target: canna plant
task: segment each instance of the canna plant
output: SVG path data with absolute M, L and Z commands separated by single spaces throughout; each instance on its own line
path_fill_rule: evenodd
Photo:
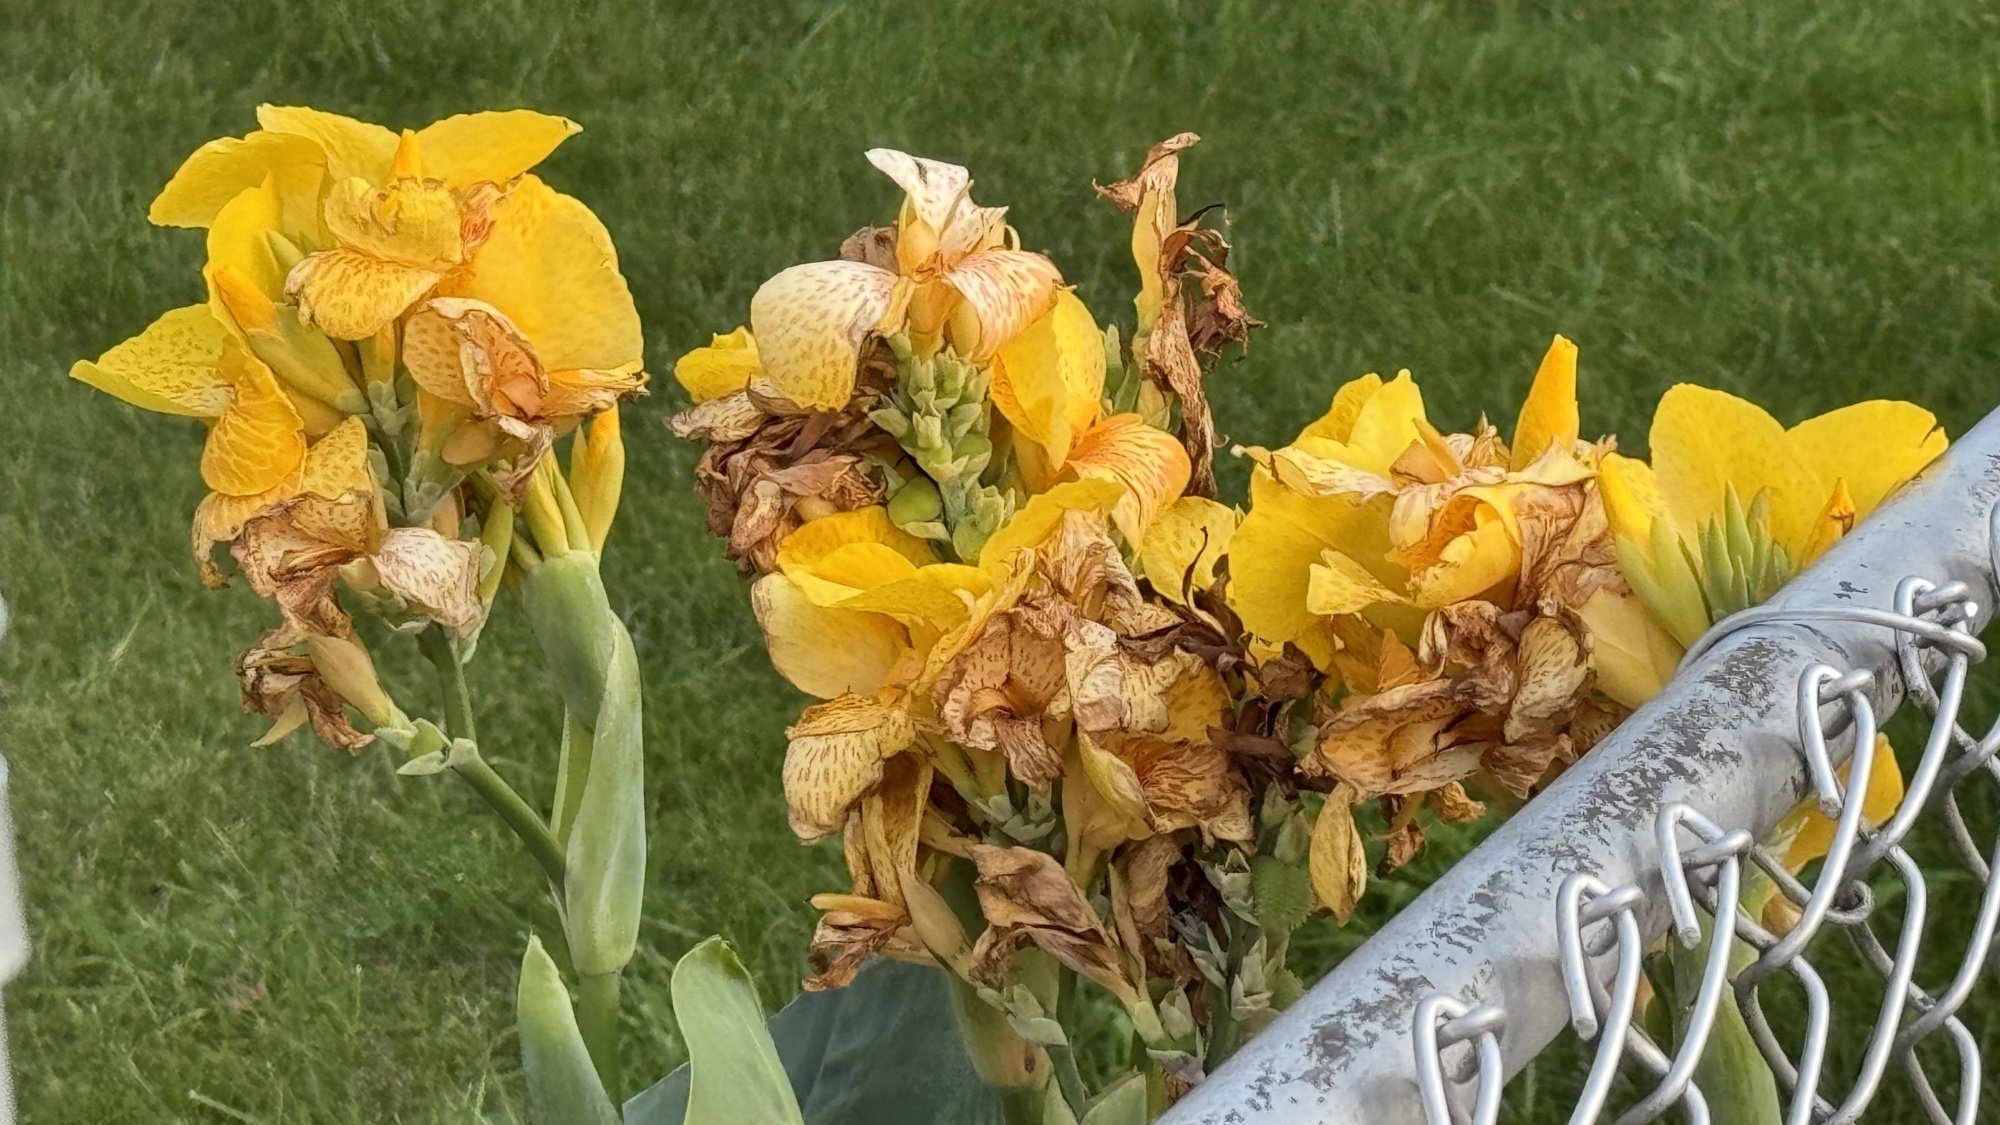
M 154 223 L 206 229 L 205 300 L 174 310 L 71 375 L 140 408 L 202 419 L 209 428 L 199 467 L 209 491 L 191 520 L 195 566 L 206 585 L 224 585 L 220 548 L 280 621 L 236 658 L 245 709 L 272 719 L 261 745 L 308 727 L 323 743 L 356 753 L 378 740 L 400 754 L 403 775 L 457 774 L 499 814 L 537 863 L 554 899 L 578 993 L 577 1008 L 537 942 L 524 965 L 522 1017 L 530 1073 L 552 1076 L 538 1100 L 570 1107 L 592 1083 L 604 1113 L 618 1092 L 618 979 L 637 942 L 645 853 L 642 725 L 638 660 L 602 584 L 598 563 L 617 512 L 624 460 L 618 405 L 644 388 L 641 327 L 609 234 L 585 204 L 550 187 L 531 170 L 578 126 L 531 110 L 465 114 L 402 133 L 311 108 L 262 106 L 256 132 L 209 142 L 188 158 L 150 207 Z M 485 760 L 464 672 L 487 616 L 503 593 L 520 606 L 543 651 L 549 682 L 566 713 L 564 742 L 546 816 Z M 377 636 L 415 645 L 436 671 L 434 694 L 384 687 L 355 614 L 378 620 Z M 560 1025 L 577 1029 L 578 1051 L 537 1051 Z
M 1182 580 L 1214 563 L 1205 528 L 1234 514 L 1211 499 L 1213 434 L 1202 383 L 1223 349 L 1257 325 L 1243 308 L 1220 232 L 1177 214 L 1178 155 L 1196 140 L 1186 133 L 1154 147 L 1137 177 L 1100 191 L 1135 216 L 1132 249 L 1142 279 L 1131 333 L 1103 328 L 1046 257 L 1025 248 L 1003 209 L 975 204 L 965 168 L 883 149 L 867 156 L 904 194 L 895 225 L 859 230 L 832 261 L 793 266 L 768 280 L 751 301 L 749 323 L 682 357 L 674 372 L 694 405 L 668 423 L 678 435 L 707 443 L 695 474 L 715 532 L 744 571 L 775 668 L 816 702 L 792 726 L 782 774 L 793 831 L 804 841 L 842 839 L 852 886 L 820 895 L 808 990 L 855 989 L 855 1011 L 873 1011 L 901 977 L 862 970 L 883 956 L 939 971 L 970 1062 L 993 1094 L 965 1119 L 1116 1122 L 1146 1120 L 1269 1017 L 1298 984 L 1283 971 L 1283 943 L 1307 907 L 1304 836 L 1294 801 L 1260 791 L 1266 772 L 1211 736 L 1231 722 L 1242 662 L 1212 597 Z M 1092 1090 L 1077 1059 L 1079 1012 L 1096 1005 L 1131 1027 L 1132 1052 L 1092 1063 L 1116 1076 Z M 1289 840 L 1289 865 L 1272 872 L 1254 863 L 1260 838 Z

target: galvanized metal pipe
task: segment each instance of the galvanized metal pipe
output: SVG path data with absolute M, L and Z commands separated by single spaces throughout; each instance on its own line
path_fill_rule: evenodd
M 1558 954 L 1559 896 L 1565 879 L 1582 872 L 1612 887 L 1634 882 L 1649 892 L 1640 923 L 1647 943 L 1667 931 L 1654 826 L 1663 806 L 1684 801 L 1726 828 L 1747 828 L 1762 838 L 1809 792 L 1809 771 L 1799 752 L 1795 689 L 1802 671 L 1816 663 L 1878 672 L 1866 693 L 1885 718 L 1901 703 L 1894 633 L 1859 621 L 1768 622 L 1733 632 L 1681 671 L 1663 692 L 1448 872 L 1162 1118 L 1163 1125 L 1421 1125 L 1426 1118 L 1414 1076 L 1414 1020 L 1419 1004 L 1434 993 L 1504 1008 L 1507 1022 L 1499 1043 L 1507 1076 L 1515 1075 L 1567 1026 L 1569 1008 Z M 1988 514 L 2000 497 L 2000 411 L 1967 432 L 1925 476 L 1856 529 L 1768 604 L 1788 608 L 1843 606 L 1891 609 L 1897 584 L 1907 576 L 1966 583 L 1979 607 L 1975 628 L 1984 626 L 1999 595 L 1989 544 Z M 1468 1109 L 1474 1084 L 1458 1082 L 1450 1091 L 1457 1114 Z M 1850 732 L 1832 746 L 1842 760 L 1852 752 Z M 1607 954 L 1592 964 L 1601 978 L 1613 960 Z

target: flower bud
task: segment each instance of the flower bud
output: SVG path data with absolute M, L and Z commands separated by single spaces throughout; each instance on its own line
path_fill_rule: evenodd
M 308 651 L 322 681 L 345 702 L 359 711 L 377 726 L 401 725 L 402 714 L 380 685 L 369 655 L 358 642 L 344 638 L 314 635 L 306 639 Z

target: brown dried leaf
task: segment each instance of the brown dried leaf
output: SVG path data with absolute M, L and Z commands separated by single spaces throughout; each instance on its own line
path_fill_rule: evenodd
M 977 870 L 975 888 L 989 927 L 974 946 L 972 971 L 975 979 L 995 988 L 1004 985 L 1016 948 L 1032 942 L 1065 965 L 1127 1000 L 1136 1001 L 1137 992 L 1125 976 L 1122 956 L 1102 922 L 1055 858 L 1027 847 L 974 846 L 972 857 Z

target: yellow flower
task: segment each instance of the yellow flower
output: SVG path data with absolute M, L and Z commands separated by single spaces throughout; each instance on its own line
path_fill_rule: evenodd
M 456 464 L 477 463 L 496 455 L 499 438 L 512 438 L 528 450 L 527 468 L 574 419 L 606 410 L 644 385 L 641 325 L 608 232 L 587 206 L 527 174 L 491 209 L 490 232 L 467 265 L 437 286 L 438 295 L 417 306 L 404 325 L 401 358 L 424 395 L 420 402 L 427 431 L 452 431 L 442 450 L 446 460 Z M 457 426 L 460 417 L 473 419 L 475 426 Z
M 1607 591 L 1584 608 L 1593 633 L 1609 641 L 1622 667 L 1603 684 L 1608 693 L 1631 705 L 1651 696 L 1671 673 L 1682 651 L 1721 617 L 1764 600 L 1944 450 L 1947 440 L 1932 414 L 1906 402 L 1877 400 L 1844 407 L 1786 429 L 1760 407 L 1724 392 L 1683 384 L 1671 388 L 1660 400 L 1650 431 L 1651 463 L 1611 453 L 1601 464 L 1601 487 L 1623 574 L 1645 611 L 1644 620 Z
M 970 599 L 991 589 L 991 579 L 977 567 L 939 562 L 926 542 L 896 527 L 880 505 L 827 515 L 805 523 L 781 543 L 777 558 L 778 571 L 759 580 L 752 589 L 752 603 L 776 669 L 801 690 L 824 699 L 873 694 L 892 679 L 909 680 L 923 652 L 943 631 L 966 620 Z
M 1414 644 L 1425 611 L 1473 597 L 1512 604 L 1524 575 L 1524 544 L 1541 543 L 1547 532 L 1573 522 L 1583 504 L 1596 450 L 1577 445 L 1574 346 L 1558 336 L 1544 359 L 1518 426 L 1512 453 L 1489 427 L 1475 434 L 1441 435 L 1428 421 L 1419 389 L 1406 371 L 1387 383 L 1372 374 L 1344 385 L 1325 414 L 1285 448 L 1245 450 L 1254 462 L 1251 509 L 1232 539 L 1230 601 L 1254 637 L 1273 646 L 1296 642 L 1322 669 L 1330 669 L 1338 643 L 1334 623 L 1357 616 Z
M 328 179 L 321 216 L 332 246 L 309 255 L 292 267 L 284 289 L 307 319 L 335 338 L 357 340 L 373 337 L 448 276 L 466 264 L 490 232 L 494 219 L 490 212 L 510 186 L 578 128 L 566 119 L 525 111 L 470 114 L 445 119 L 422 130 L 401 132 L 308 108 L 262 106 L 258 118 L 266 132 L 304 137 L 322 150 Z
M 929 356 L 947 343 L 974 363 L 983 363 L 1053 305 L 1061 278 L 1046 257 L 1021 250 L 1002 208 L 977 207 L 970 199 L 971 180 L 966 168 L 876 148 L 866 156 L 907 193 L 898 218 L 893 262 L 838 260 L 792 266 L 766 281 L 752 299 L 751 326 L 766 376 L 778 394 L 804 409 L 832 409 L 845 404 L 853 391 L 861 344 L 871 335 L 907 331 L 918 355 Z
M 729 333 L 713 335 L 711 345 L 691 350 L 675 362 L 674 375 L 696 405 L 722 398 L 744 389 L 761 373 L 762 369 L 756 342 L 745 325 Z

